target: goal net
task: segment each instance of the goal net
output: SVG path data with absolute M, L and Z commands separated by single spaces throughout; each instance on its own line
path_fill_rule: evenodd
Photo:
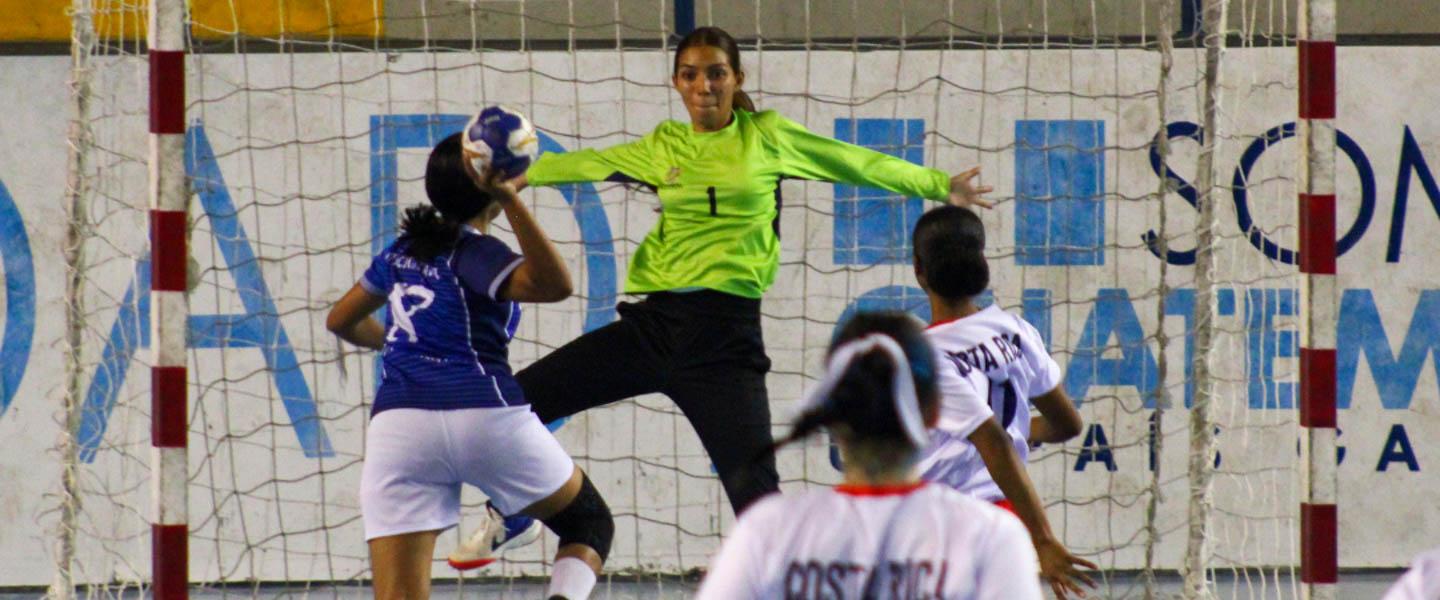
M 1061 365 L 1087 425 L 1077 440 L 1036 450 L 1029 468 L 1064 544 L 1101 564 L 1102 596 L 1136 597 L 1191 564 L 1256 596 L 1295 591 L 1298 563 L 1297 278 L 1294 264 L 1297 145 L 1294 141 L 1296 16 L 1290 1 L 1232 1 L 1227 19 L 1207 30 L 1201 13 L 1214 2 L 724 0 L 351 1 L 262 3 L 195 0 L 188 11 L 185 167 L 192 181 L 188 339 L 190 580 L 255 595 L 266 585 L 357 585 L 370 577 L 356 493 L 377 364 L 375 354 L 339 343 L 324 327 L 325 312 L 395 235 L 400 211 L 424 200 L 422 173 L 427 150 L 485 104 L 507 104 L 530 116 L 548 153 L 634 141 L 664 120 L 688 118 L 669 80 L 678 28 L 719 25 L 741 39 L 745 87 L 763 110 L 775 110 L 817 132 L 954 173 L 978 164 L 998 206 L 982 213 L 989 233 L 993 301 L 1035 323 Z M 81 250 L 70 266 L 77 310 L 71 488 L 56 497 L 70 544 L 56 555 L 76 584 L 105 595 L 142 591 L 149 577 L 149 240 L 147 232 L 145 3 L 90 0 L 93 35 L 75 37 L 86 115 L 75 132 Z M 783 183 L 781 272 L 763 305 L 772 410 L 780 433 L 816 374 L 836 325 L 855 310 L 896 307 L 929 317 L 911 270 L 908 231 L 928 202 L 845 185 L 787 180 Z M 712 468 L 683 414 L 663 396 L 645 396 L 576 415 L 555 431 L 616 512 L 617 535 L 608 570 L 617 577 L 687 574 L 705 566 L 734 520 Z M 574 297 L 556 304 L 527 305 L 510 358 L 520 368 L 581 334 L 615 320 L 629 258 L 656 218 L 656 197 L 613 182 L 524 191 L 523 195 L 577 277 Z M 781 453 L 779 468 L 786 491 L 838 482 L 830 447 L 814 440 Z M 544 575 L 556 541 L 544 541 L 506 556 L 485 578 Z M 467 533 L 484 498 L 466 490 Z M 442 555 L 459 537 L 447 531 L 436 550 Z M 1207 57 L 1206 40 L 1229 47 Z

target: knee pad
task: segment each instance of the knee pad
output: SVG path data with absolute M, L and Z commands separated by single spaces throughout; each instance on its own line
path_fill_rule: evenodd
M 559 537 L 560 545 L 575 544 L 582 544 L 594 549 L 603 561 L 607 560 L 614 534 L 614 523 L 610 510 L 604 500 L 586 475 L 582 475 L 581 489 L 574 499 L 561 511 L 541 521 Z

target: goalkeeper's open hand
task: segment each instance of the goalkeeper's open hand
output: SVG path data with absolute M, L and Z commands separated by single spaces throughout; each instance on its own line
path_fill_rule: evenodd
M 950 181 L 950 190 L 948 198 L 948 202 L 953 205 L 963 207 L 979 206 L 987 209 L 993 207 L 993 202 L 984 199 L 981 195 L 994 191 L 992 186 L 975 185 L 974 180 L 980 172 L 980 167 L 977 166 L 953 176 Z

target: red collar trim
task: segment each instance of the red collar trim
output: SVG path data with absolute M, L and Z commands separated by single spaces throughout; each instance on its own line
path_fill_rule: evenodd
M 965 317 L 959 317 L 937 321 L 930 324 L 926 327 L 926 331 L 927 330 L 933 329 L 959 320 Z
M 933 329 L 937 327 L 976 316 L 997 305 L 992 304 L 969 315 L 936 321 L 926 326 L 926 330 Z
M 854 496 L 877 496 L 906 495 L 924 486 L 927 482 L 919 481 L 911 484 L 889 485 L 875 485 L 841 484 L 834 486 L 835 491 L 844 494 Z

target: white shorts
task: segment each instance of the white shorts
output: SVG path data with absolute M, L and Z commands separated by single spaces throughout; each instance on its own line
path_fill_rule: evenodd
M 528 406 L 443 410 L 400 408 L 382 411 L 371 420 L 367 436 L 360 491 L 360 500 L 366 540 L 412 532 L 446 529 L 458 523 L 462 482 L 478 487 L 504 515 L 512 515 L 556 492 L 573 474 L 574 462 Z

